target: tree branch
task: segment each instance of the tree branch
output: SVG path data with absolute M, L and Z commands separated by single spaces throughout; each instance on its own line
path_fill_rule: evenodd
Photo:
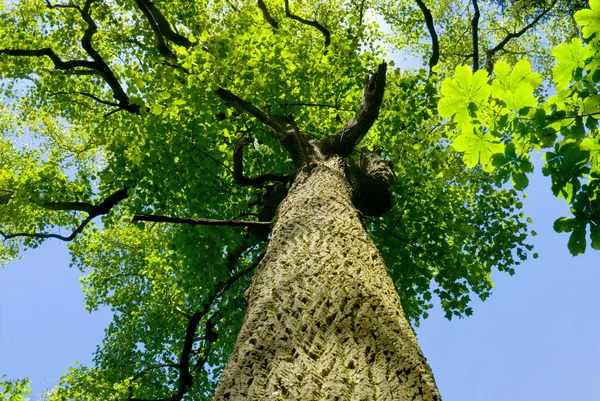
M 80 68 L 95 69 L 95 66 L 93 62 L 86 60 L 72 60 L 65 62 L 60 59 L 52 49 L 48 48 L 44 48 L 40 49 L 31 50 L 23 49 L 0 49 L 0 55 L 5 54 L 10 56 L 39 57 L 48 56 L 53 63 L 56 70 L 69 70 L 75 68 Z
M 9 189 L 0 189 L 0 206 L 3 205 L 8 204 L 12 198 L 15 192 L 15 190 Z
M 50 93 L 49 96 L 61 95 L 65 95 L 76 94 L 87 97 L 97 102 L 98 103 L 110 106 L 119 107 L 119 104 L 114 102 L 106 101 L 94 95 L 85 92 L 73 91 L 67 92 L 63 91 L 59 91 L 59 92 Z
M 354 119 L 337 133 L 323 140 L 320 147 L 323 153 L 329 155 L 337 154 L 342 157 L 347 157 L 354 149 L 367 133 L 378 117 L 380 108 L 383 98 L 386 82 L 386 73 L 387 65 L 384 61 L 378 67 L 377 71 L 366 81 L 363 91 L 361 103 Z
M 499 43 L 494 47 L 486 51 L 486 58 L 485 69 L 491 74 L 493 70 L 493 58 L 496 53 L 500 51 L 503 51 L 505 46 L 513 39 L 515 39 L 521 36 L 536 25 L 540 20 L 552 10 L 557 3 L 557 1 L 555 0 L 549 7 L 545 9 L 538 15 L 528 24 L 519 31 L 510 33 Z
M 440 56 L 440 50 L 438 36 L 436 32 L 431 12 L 425 5 L 422 0 L 416 0 L 416 1 L 424 16 L 426 24 L 432 40 L 432 53 L 430 58 L 429 63 L 430 70 L 436 65 L 438 64 Z
M 265 183 L 274 181 L 277 182 L 287 183 L 289 179 L 288 175 L 267 174 L 254 178 L 245 177 L 243 173 L 243 162 L 244 148 L 252 142 L 248 137 L 242 136 L 238 141 L 234 150 L 233 159 L 234 165 L 233 163 L 234 180 L 241 186 L 251 186 L 259 188 L 264 186 Z
M 158 26 L 162 34 L 170 41 L 178 45 L 183 47 L 190 48 L 195 45 L 186 37 L 177 33 L 173 30 L 171 26 L 164 16 L 156 7 L 150 0 L 141 0 L 150 12 L 154 20 Z
M 198 341 L 196 334 L 200 321 L 204 318 L 216 299 L 220 298 L 228 289 L 242 277 L 254 270 L 264 257 L 264 252 L 254 259 L 252 264 L 236 273 L 230 277 L 217 283 L 213 295 L 204 301 L 201 309 L 198 310 L 190 317 L 185 329 L 185 334 L 183 346 L 179 358 L 179 363 L 175 364 L 169 363 L 157 365 L 152 365 L 145 369 L 137 375 L 136 379 L 145 373 L 152 369 L 167 367 L 177 368 L 179 371 L 179 376 L 177 390 L 171 397 L 154 401 L 181 401 L 191 387 L 195 376 L 204 366 L 211 347 L 218 339 L 218 333 L 214 330 L 216 326 L 216 320 L 220 314 L 218 311 L 206 320 L 203 339 L 206 342 L 200 351 L 202 353 L 190 370 L 190 360 L 192 355 L 200 353 L 192 348 L 194 343 Z M 130 394 L 129 401 L 150 401 L 135 398 Z
M 287 136 L 287 129 L 277 120 L 269 116 L 249 102 L 239 97 L 226 89 L 219 88 L 214 92 L 221 100 L 229 106 L 234 108 L 240 112 L 244 112 L 253 116 L 270 129 L 277 139 L 282 140 Z
M 72 4 L 65 5 L 57 4 L 55 5 L 46 0 L 46 6 L 51 9 L 74 9 L 78 11 L 81 17 L 87 25 L 81 40 L 81 45 L 85 52 L 91 57 L 93 61 L 85 60 L 72 60 L 64 62 L 58 56 L 51 48 L 35 49 L 0 49 L 0 55 L 5 54 L 11 56 L 38 57 L 49 57 L 53 63 L 56 70 L 62 70 L 67 71 L 79 68 L 84 68 L 86 73 L 94 72 L 101 76 L 106 84 L 110 87 L 114 97 L 118 102 L 118 107 L 138 115 L 140 111 L 139 105 L 129 103 L 129 98 L 111 69 L 100 55 L 94 48 L 92 44 L 92 38 L 98 30 L 97 26 L 90 13 L 90 7 L 95 0 L 86 0 L 82 9 L 80 6 Z M 75 70 L 75 73 L 81 73 L 81 70 Z
M 471 20 L 472 34 L 473 58 L 473 73 L 479 69 L 479 36 L 478 27 L 480 16 L 480 11 L 477 0 L 471 0 L 474 8 L 474 12 L 473 16 Z
M 326 28 L 316 21 L 310 21 L 298 16 L 291 13 L 289 7 L 289 0 L 284 0 L 285 9 L 286 17 L 299 22 L 313 27 L 320 31 L 325 37 L 325 47 L 329 46 L 331 42 L 330 33 Z
M 257 4 L 261 11 L 265 19 L 273 28 L 278 29 L 279 27 L 278 22 L 273 18 L 269 12 L 267 7 L 263 0 L 257 0 Z
M 266 226 L 273 224 L 273 222 L 255 221 L 227 220 L 220 220 L 200 218 L 183 218 L 167 216 L 144 214 L 136 214 L 131 221 L 143 221 L 165 223 L 172 223 L 187 224 L 193 226 L 199 225 L 220 226 L 243 227 Z
M 0 235 L 6 240 L 18 237 L 37 238 L 46 239 L 53 238 L 68 242 L 73 240 L 79 233 L 81 233 L 88 223 L 97 216 L 106 214 L 123 199 L 127 198 L 129 187 L 124 187 L 109 196 L 97 205 L 81 202 L 49 202 L 38 205 L 49 210 L 74 211 L 83 211 L 89 214 L 69 236 L 64 236 L 56 234 L 42 233 L 20 233 L 10 234 L 0 231 Z
M 165 41 L 162 33 L 153 15 L 147 6 L 145 0 L 135 0 L 135 2 L 146 18 L 151 28 L 154 33 L 156 40 L 156 47 L 159 52 L 165 59 L 169 65 L 177 65 L 177 58 L 175 54 L 170 50 Z

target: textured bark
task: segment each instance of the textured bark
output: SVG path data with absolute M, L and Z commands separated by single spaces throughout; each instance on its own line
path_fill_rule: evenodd
M 222 376 L 214 400 L 410 400 L 416 401 L 441 400 L 432 375 L 400 306 L 400 300 L 379 253 L 363 226 L 358 213 L 351 200 L 351 190 L 345 175 L 344 159 L 334 157 L 320 162 L 309 172 L 300 172 L 279 208 L 277 219 L 267 251 L 247 292 L 248 308 L 233 354 Z

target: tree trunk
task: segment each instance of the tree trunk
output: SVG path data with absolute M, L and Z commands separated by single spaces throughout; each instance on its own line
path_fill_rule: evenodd
M 382 258 L 364 227 L 351 199 L 351 190 L 345 175 L 344 159 L 333 157 L 325 162 L 320 162 L 309 172 L 300 172 L 285 200 L 281 203 L 269 246 L 247 293 L 248 308 L 234 351 L 220 381 L 213 400 L 409 400 L 414 401 L 441 400 L 434 379 L 401 308 L 399 297 L 388 274 Z

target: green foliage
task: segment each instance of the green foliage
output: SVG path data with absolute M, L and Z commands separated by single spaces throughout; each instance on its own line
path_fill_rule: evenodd
M 456 94 L 448 89 L 464 82 L 466 77 L 472 76 L 469 67 L 457 67 L 455 76 L 443 81 L 439 108 L 440 114 L 453 120 L 459 133 L 452 136 L 454 148 L 463 153 L 467 164 L 477 164 L 473 154 L 476 146 L 466 147 L 463 139 L 465 127 L 473 128 L 472 140 L 490 135 L 490 141 L 497 140 L 506 146 L 505 153 L 498 144 L 497 154 L 493 156 L 495 172 L 501 181 L 506 181 L 511 174 L 514 188 L 520 190 L 526 189 L 528 182 L 526 174 L 532 171 L 531 164 L 521 164 L 519 158 L 526 162 L 528 152 L 544 149 L 545 164 L 542 170 L 543 174 L 551 178 L 553 195 L 565 199 L 570 206 L 574 217 L 558 219 L 554 226 L 556 232 L 571 232 L 567 247 L 574 256 L 586 251 L 588 227 L 592 247 L 598 250 L 598 216 L 600 212 L 598 198 L 599 150 L 598 117 L 600 113 L 598 92 L 600 77 L 600 64 L 598 60 L 600 47 L 597 36 L 600 31 L 600 2 L 591 0 L 589 9 L 578 10 L 573 17 L 581 27 L 586 43 L 577 38 L 558 45 L 552 51 L 555 62 L 552 72 L 555 93 L 546 99 L 533 91 L 542 83 L 541 75 L 531 72 L 531 65 L 527 59 L 522 59 L 512 67 L 501 62 L 495 64 L 491 94 L 482 89 L 478 102 L 482 106 L 476 108 L 467 103 L 458 101 Z M 485 167 L 489 166 L 486 152 L 479 151 L 479 163 Z M 483 88 L 488 84 L 481 79 L 478 85 Z
M 6 375 L 2 375 L 0 378 L 0 401 L 27 401 L 31 399 L 26 396 L 32 392 L 30 382 L 28 378 L 19 380 L 5 380 Z
M 0 243 L 0 266 L 41 244 L 46 237 L 32 234 L 75 235 L 69 245 L 74 265 L 81 270 L 87 309 L 109 306 L 115 317 L 95 355 L 94 367 L 74 366 L 46 396 L 47 400 L 93 400 L 154 399 L 171 397 L 181 383 L 177 363 L 185 348 L 190 321 L 197 317 L 189 360 L 200 365 L 184 399 L 209 399 L 221 370 L 229 358 L 244 312 L 244 293 L 267 238 L 243 228 L 130 223 L 136 213 L 222 219 L 257 218 L 270 188 L 240 187 L 235 181 L 233 154 L 240 137 L 250 138 L 243 160 L 245 177 L 293 173 L 296 166 L 261 121 L 228 108 L 214 92 L 224 87 L 269 114 L 293 117 L 299 129 L 321 139 L 335 133 L 355 116 L 365 78 L 389 52 L 414 52 L 428 60 L 430 39 L 415 1 L 371 2 L 316 1 L 290 2 L 294 13 L 321 23 L 332 36 L 328 47 L 320 30 L 286 17 L 281 2 L 264 1 L 278 28 L 268 23 L 254 1 L 173 1 L 154 4 L 181 38 L 166 40 L 166 51 L 137 2 L 123 0 L 76 2 L 66 7 L 42 7 L 40 2 L 24 0 L 0 4 L 0 231 L 10 237 Z M 533 168 L 528 156 L 532 150 L 548 149 L 544 173 L 552 178 L 552 190 L 571 204 L 573 217 L 557 221 L 556 230 L 571 233 L 569 248 L 574 254 L 584 252 L 589 234 L 593 249 L 600 248 L 599 180 L 600 144 L 596 118 L 600 112 L 597 0 L 574 16 L 584 29 L 585 43 L 576 38 L 563 4 L 492 57 L 490 73 L 463 65 L 470 43 L 461 36 L 470 25 L 461 0 L 428 3 L 440 32 L 441 61 L 433 71 L 390 68 L 380 116 L 360 146 L 375 150 L 394 164 L 393 207 L 384 217 L 365 221 L 388 266 L 408 317 L 416 323 L 427 317 L 435 294 L 448 318 L 472 315 L 471 299 L 491 296 L 493 269 L 512 274 L 529 253 L 527 222 L 519 198 Z M 498 32 L 516 31 L 541 12 L 533 3 L 511 2 L 501 11 L 495 2 L 481 1 L 481 50 L 501 42 Z M 78 68 L 60 69 L 50 56 L 8 54 L 6 49 L 25 51 L 52 49 L 62 62 L 85 61 Z M 97 26 L 90 43 L 104 65 L 88 67 L 95 56 L 81 45 L 90 27 L 83 15 L 87 11 Z M 122 198 L 83 227 L 93 208 L 121 191 Z M 552 77 L 557 93 L 545 99 L 542 88 Z M 559 45 L 553 53 L 538 48 L 543 35 L 544 43 Z M 513 55 L 537 50 L 532 62 Z M 118 84 L 106 79 L 105 64 Z M 391 31 L 379 27 L 385 20 Z

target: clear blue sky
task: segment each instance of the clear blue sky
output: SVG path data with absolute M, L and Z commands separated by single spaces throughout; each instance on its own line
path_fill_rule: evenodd
M 513 277 L 503 274 L 494 274 L 495 288 L 493 294 L 485 303 L 474 302 L 474 316 L 463 320 L 446 321 L 439 309 L 417 329 L 419 342 L 432 367 L 443 398 L 448 401 L 600 401 L 600 252 L 589 250 L 585 255 L 573 258 L 565 247 L 569 235 L 553 233 L 552 224 L 555 219 L 569 213 L 564 201 L 552 197 L 549 180 L 539 174 L 541 163 L 536 164 L 536 174 L 528 190 L 529 198 L 524 201 L 526 213 L 534 219 L 533 227 L 539 234 L 531 239 L 540 255 L 540 259 L 524 262 Z M 75 360 L 90 365 L 93 351 L 100 342 L 110 318 L 108 310 L 89 314 L 84 310 L 78 272 L 68 268 L 69 259 L 64 242 L 50 241 L 40 249 L 28 252 L 22 260 L 13 262 L 4 270 L 0 270 L 0 373 L 6 373 L 12 379 L 30 376 L 33 382 L 34 399 L 57 383 L 60 376 Z

